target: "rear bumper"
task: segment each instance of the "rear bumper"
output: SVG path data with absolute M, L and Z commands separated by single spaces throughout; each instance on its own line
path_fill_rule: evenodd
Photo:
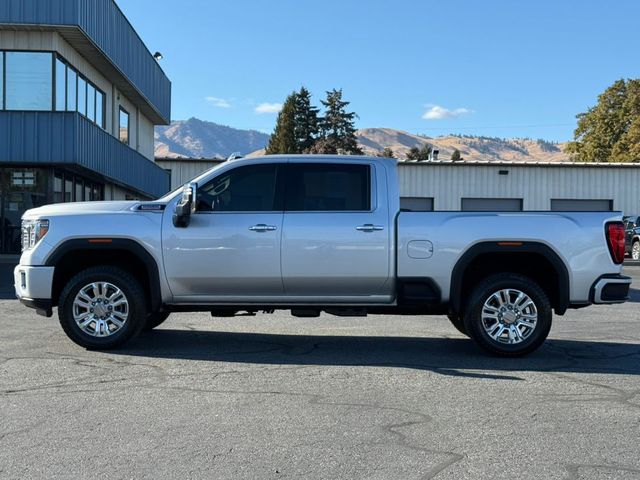
M 615 274 L 611 275 L 603 275 L 595 282 L 591 288 L 590 299 L 593 304 L 608 304 L 623 303 L 629 299 L 629 289 L 632 282 L 632 278 L 622 275 Z
M 16 296 L 24 305 L 37 310 L 37 313 L 47 316 L 51 316 L 52 304 L 52 287 L 54 271 L 54 267 L 38 266 L 29 266 L 17 265 L 14 270 L 14 285 Z

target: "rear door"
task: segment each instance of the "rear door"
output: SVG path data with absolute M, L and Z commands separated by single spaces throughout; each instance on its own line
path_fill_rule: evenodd
M 383 171 L 376 171 L 376 164 L 366 162 L 330 163 L 314 163 L 306 161 L 292 160 L 286 167 L 285 207 L 281 255 L 285 295 L 310 298 L 327 297 L 334 299 L 364 296 L 389 295 L 391 229 L 388 224 L 388 206 L 382 201 L 387 195 L 377 195 L 378 191 L 386 187 L 386 178 Z M 379 301 L 389 301 L 387 297 Z M 376 301 L 370 298 L 366 301 Z

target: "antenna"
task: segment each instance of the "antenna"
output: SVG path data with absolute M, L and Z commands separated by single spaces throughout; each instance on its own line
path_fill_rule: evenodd
M 228 156 L 226 161 L 232 161 L 243 157 L 240 152 L 233 152 Z

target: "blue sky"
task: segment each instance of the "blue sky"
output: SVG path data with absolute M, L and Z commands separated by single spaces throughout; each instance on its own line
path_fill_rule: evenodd
M 172 119 L 185 119 L 192 116 L 239 128 L 250 128 L 270 132 L 274 125 L 277 107 L 288 93 L 304 84 L 313 94 L 317 104 L 328 88 L 342 88 L 354 111 L 359 114 L 358 127 L 390 127 L 431 136 L 454 133 L 507 137 L 519 136 L 562 141 L 572 138 L 576 115 L 595 103 L 598 94 L 620 77 L 640 77 L 640 2 L 633 0 L 606 1 L 538 0 L 434 1 L 330 0 L 314 1 L 298 0 L 116 0 L 152 52 L 161 51 L 165 58 L 160 63 L 172 82 Z

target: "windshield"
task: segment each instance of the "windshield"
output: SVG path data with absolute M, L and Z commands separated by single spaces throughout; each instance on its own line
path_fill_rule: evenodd
M 201 174 L 186 183 L 199 183 L 202 179 L 206 177 L 211 173 L 215 171 L 225 165 L 226 165 L 226 162 L 223 162 L 205 171 Z M 180 185 L 179 187 L 163 196 L 156 201 L 158 202 L 168 202 L 180 193 L 183 189 L 183 185 Z

